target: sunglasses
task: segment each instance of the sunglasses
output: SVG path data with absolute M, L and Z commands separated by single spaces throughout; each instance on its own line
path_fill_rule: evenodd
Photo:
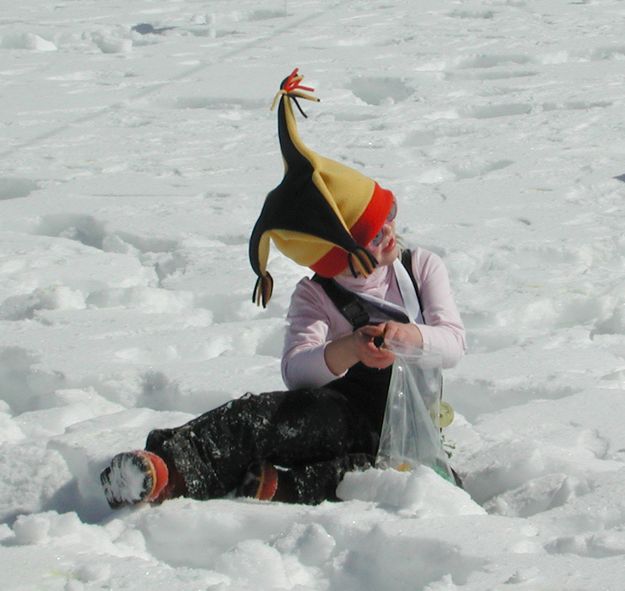
M 385 223 L 389 224 L 393 222 L 396 217 L 397 213 L 397 203 L 395 199 L 393 199 L 392 207 L 387 216 Z M 382 227 L 379 231 L 373 238 L 370 243 L 373 247 L 377 247 L 381 244 L 384 239 L 384 228 Z

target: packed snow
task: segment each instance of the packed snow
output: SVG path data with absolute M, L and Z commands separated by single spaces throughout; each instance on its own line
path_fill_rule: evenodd
M 624 3 L 617 0 L 309 0 L 225 1 L 83 0 L 79 2 L 35 0 L 7 5 L 0 16 L 0 157 L 0 568 L 3 590 L 278 590 L 360 591 L 621 590 L 625 589 L 625 152 Z M 445 261 L 468 334 L 470 351 L 457 367 L 445 372 L 445 398 L 455 406 L 456 420 L 444 433 L 455 466 L 465 479 L 466 493 L 424 467 L 409 473 L 373 469 L 348 475 L 338 489 L 344 502 L 311 507 L 235 499 L 169 501 L 159 506 L 110 511 L 99 485 L 99 474 L 115 452 L 141 447 L 150 428 L 173 426 L 243 393 L 282 389 L 279 367 L 285 313 L 293 287 L 305 271 L 274 251 L 270 265 L 277 286 L 267 311 L 251 305 L 254 276 L 247 261 L 247 240 L 265 195 L 283 175 L 275 115 L 268 108 L 280 81 L 297 65 L 321 99 L 299 123 L 300 135 L 314 150 L 361 170 L 395 192 L 399 201 L 398 228 L 405 242 L 435 250 Z

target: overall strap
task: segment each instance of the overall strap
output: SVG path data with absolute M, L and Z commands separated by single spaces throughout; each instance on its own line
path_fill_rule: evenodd
M 341 313 L 345 317 L 355 330 L 370 323 L 370 317 L 361 300 L 348 290 L 344 288 L 332 279 L 319 276 L 320 275 L 316 274 L 311 278 L 322 287 L 330 299 Z
M 412 263 L 412 251 L 409 249 L 404 249 L 401 253 L 401 261 L 409 276 L 413 285 L 423 320 L 424 324 L 426 323 L 425 319 L 423 316 L 423 307 L 418 286 L 413 272 Z

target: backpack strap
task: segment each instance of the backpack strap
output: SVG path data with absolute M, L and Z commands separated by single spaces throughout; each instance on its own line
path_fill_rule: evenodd
M 357 296 L 348 290 L 342 287 L 332 279 L 319 276 L 320 275 L 316 274 L 312 276 L 312 280 L 321 285 L 325 292 L 341 313 L 345 317 L 355 330 L 363 326 L 369 324 L 370 317 L 363 304 Z
M 313 274 L 312 280 L 319 284 L 344 317 L 345 317 L 355 330 L 370 323 L 370 317 L 362 300 L 355 294 L 339 285 L 334 279 L 322 277 L 317 274 Z M 423 310 L 418 287 L 412 268 L 412 251 L 406 249 L 401 252 L 401 261 L 407 272 L 414 288 L 421 312 Z

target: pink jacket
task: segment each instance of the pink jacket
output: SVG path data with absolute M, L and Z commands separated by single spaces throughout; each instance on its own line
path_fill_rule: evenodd
M 298 283 L 293 293 L 287 317 L 287 325 L 282 361 L 282 377 L 289 389 L 323 386 L 338 377 L 331 372 L 325 363 L 324 350 L 327 343 L 352 331 L 352 327 L 335 306 L 320 285 L 306 277 Z M 446 269 L 441 259 L 436 254 L 418 247 L 413 252 L 412 265 L 423 308 L 422 312 L 427 324 L 418 326 L 423 336 L 424 351 L 441 354 L 444 368 L 454 367 L 466 350 L 464 327 L 453 298 Z M 367 278 L 342 276 L 335 278 L 340 284 L 351 291 L 370 294 L 399 305 L 403 304 L 392 265 L 379 268 Z

